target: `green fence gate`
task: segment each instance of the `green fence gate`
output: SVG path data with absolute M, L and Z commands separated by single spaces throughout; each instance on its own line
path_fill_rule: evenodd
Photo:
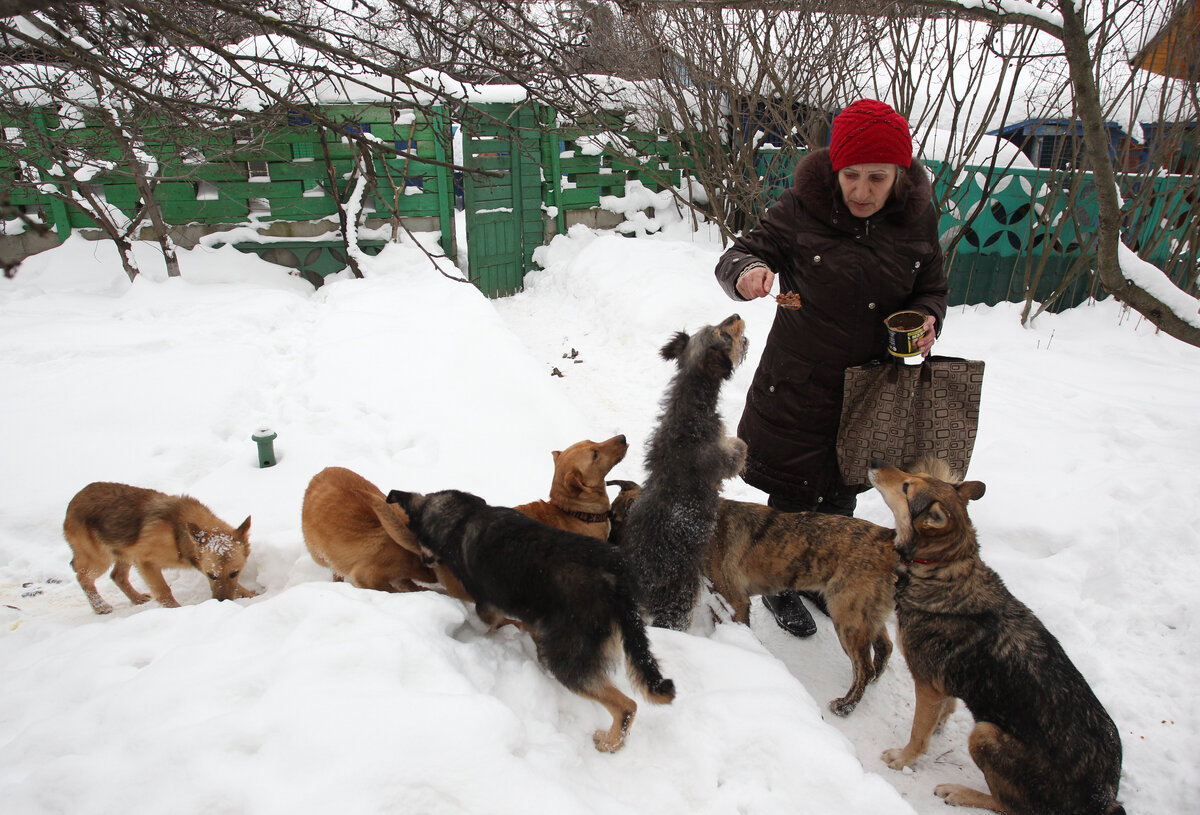
M 536 108 L 531 104 L 488 103 L 473 106 L 462 122 L 463 165 L 466 169 L 463 179 L 466 231 L 469 236 L 468 277 L 489 296 L 503 296 L 522 290 L 524 273 L 533 267 L 533 252 L 543 241 L 541 134 Z

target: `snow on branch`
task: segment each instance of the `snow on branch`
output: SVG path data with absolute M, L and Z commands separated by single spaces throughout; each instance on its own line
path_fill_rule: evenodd
M 1024 24 L 1055 35 L 1061 35 L 1064 23 L 1062 14 L 1056 10 L 1052 10 L 1047 4 L 1037 4 L 1023 0 L 917 0 L 912 4 L 918 7 L 949 12 L 958 16 L 995 22 L 1003 24 Z

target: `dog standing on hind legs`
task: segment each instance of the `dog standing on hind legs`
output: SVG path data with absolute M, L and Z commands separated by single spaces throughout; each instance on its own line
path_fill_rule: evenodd
M 932 734 L 953 710 L 956 698 L 961 698 L 977 721 L 969 740 L 970 756 L 983 773 L 990 793 L 955 784 L 941 784 L 933 790 L 949 804 L 984 808 L 1016 815 L 1122 815 L 1126 811 L 1116 800 L 1121 771 L 1122 749 L 1117 728 L 1063 648 L 1032 611 L 1010 593 L 999 576 L 983 563 L 966 505 L 985 494 L 982 481 L 954 482 L 944 462 L 919 462 L 913 474 L 874 461 L 868 477 L 895 515 L 897 554 L 896 614 L 900 645 L 914 680 L 916 703 L 910 741 L 905 747 L 885 751 L 881 757 L 893 770 L 911 766 L 927 747 Z
M 735 313 L 716 326 L 705 326 L 692 335 L 679 331 L 660 351 L 662 358 L 675 361 L 678 368 L 664 395 L 658 424 L 648 446 L 645 461 L 647 474 L 640 497 L 628 510 L 618 542 L 637 584 L 638 603 L 656 626 L 678 630 L 687 630 L 701 583 L 701 559 L 716 527 L 721 483 L 743 471 L 747 447 L 741 439 L 727 436 L 717 408 L 720 388 L 746 356 L 745 322 Z

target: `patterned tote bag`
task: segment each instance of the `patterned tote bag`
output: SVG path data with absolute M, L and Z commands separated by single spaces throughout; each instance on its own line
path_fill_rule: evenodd
M 984 369 L 984 362 L 950 357 L 930 356 L 919 365 L 906 365 L 899 361 L 875 362 L 847 368 L 844 375 L 843 404 L 837 443 L 837 453 L 843 479 L 847 485 L 869 485 L 867 473 L 874 458 L 903 469 L 928 455 L 945 460 L 957 478 L 965 477 L 973 450 L 977 431 Z

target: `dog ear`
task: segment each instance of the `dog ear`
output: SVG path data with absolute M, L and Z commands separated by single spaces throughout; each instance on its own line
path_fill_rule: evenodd
M 583 471 L 579 468 L 575 468 L 567 475 L 566 479 L 567 485 L 576 491 L 581 493 L 585 491 L 587 487 Z
M 660 355 L 666 360 L 676 360 L 681 356 L 689 341 L 689 335 L 685 332 L 679 330 L 672 338 L 660 351 Z
M 236 533 L 239 538 L 245 542 L 247 534 L 250 528 L 251 521 L 251 517 L 247 515 L 247 517 L 240 526 L 236 529 Z
M 727 379 L 731 377 L 735 367 L 729 352 L 731 348 L 731 344 L 726 335 L 722 335 L 723 341 L 713 345 L 707 349 L 705 361 L 706 373 L 714 379 Z
M 398 504 L 407 512 L 411 513 L 419 501 L 420 496 L 416 493 L 406 492 L 398 490 L 392 490 L 387 495 L 386 502 L 392 504 Z
M 957 493 L 964 502 L 981 498 L 985 492 L 985 484 L 980 481 L 966 481 L 956 486 Z
M 916 524 L 920 531 L 931 530 L 941 530 L 948 526 L 950 522 L 950 518 L 940 503 L 935 501 L 930 504 L 928 508 L 921 516 Z
M 552 459 L 556 464 L 562 452 L 562 451 L 555 450 L 551 452 Z
M 389 500 L 385 501 L 381 500 L 377 494 L 373 494 L 363 491 L 362 495 L 366 498 L 386 534 L 400 547 L 419 557 L 423 554 L 421 548 L 414 534 L 408 526 L 408 517 L 404 509 Z

